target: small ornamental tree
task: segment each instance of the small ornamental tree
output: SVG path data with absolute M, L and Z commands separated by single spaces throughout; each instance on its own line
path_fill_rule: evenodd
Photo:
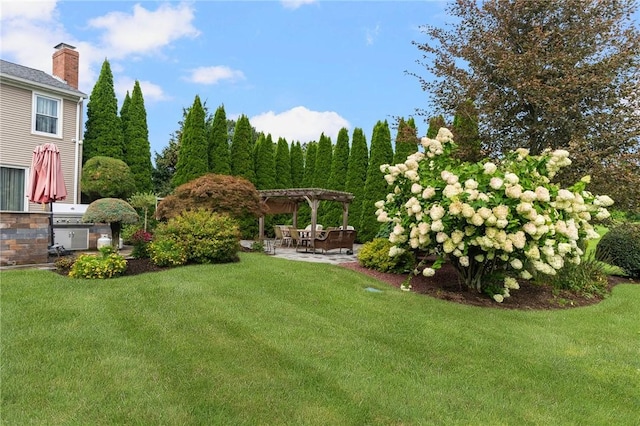
M 402 164 L 381 166 L 385 179 L 392 189 L 385 199 L 376 203 L 378 221 L 394 225 L 389 239 L 394 245 L 388 255 L 396 256 L 408 250 L 418 250 L 439 256 L 433 266 L 423 269 L 424 276 L 432 276 L 446 259 L 457 269 L 461 281 L 470 288 L 487 293 L 500 303 L 518 285 L 513 275 L 527 279 L 538 273 L 553 275 L 568 262 L 579 264 L 583 251 L 585 240 L 599 237 L 589 222 L 592 218 L 603 219 L 610 216 L 606 208 L 614 202 L 607 196 L 595 196 L 585 189 L 589 177 L 584 178 L 568 188 L 562 188 L 551 180 L 560 168 L 571 164 L 567 150 L 545 151 L 539 156 L 531 156 L 525 148 L 509 154 L 499 163 L 487 161 L 464 164 L 453 155 L 456 147 L 449 130 L 442 128 L 435 139 L 422 138 L 423 152 L 415 153 Z M 508 276 L 498 284 L 489 277 L 495 273 Z
M 139 216 L 133 207 L 124 200 L 116 198 L 103 198 L 93 202 L 88 206 L 86 211 L 81 220 L 86 223 L 109 223 L 111 229 L 112 239 L 112 246 L 116 251 L 119 245 L 120 233 L 123 224 L 135 223 L 139 220 Z
M 203 208 L 219 213 L 227 213 L 234 217 L 250 215 L 257 218 L 264 213 L 263 207 L 260 201 L 260 196 L 253 184 L 246 179 L 227 175 L 218 175 L 209 173 L 176 188 L 172 194 L 164 198 L 158 205 L 156 212 L 157 218 L 168 219 L 179 215 L 182 211 Z
M 135 190 L 135 179 L 129 167 L 124 161 L 110 157 L 96 156 L 90 159 L 84 164 L 81 176 L 81 185 L 82 191 L 88 198 L 90 202 L 98 199 L 111 197 L 116 198 L 128 198 Z
M 138 192 L 129 198 L 129 204 L 134 208 L 143 210 L 144 214 L 144 224 L 143 228 L 146 233 L 148 224 L 148 219 L 149 211 L 155 207 L 157 198 L 155 194 L 151 192 L 144 193 Z

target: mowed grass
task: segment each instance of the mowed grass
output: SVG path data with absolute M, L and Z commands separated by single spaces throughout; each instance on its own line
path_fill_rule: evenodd
M 402 291 L 352 271 L 330 265 L 287 261 L 258 254 L 241 254 L 241 263 L 189 266 L 163 272 L 101 281 L 75 280 L 42 270 L 1 272 L 1 407 L 2 424 L 168 424 L 290 425 L 543 424 L 640 425 L 640 285 L 618 285 L 609 298 L 594 306 L 566 310 L 525 312 L 464 306 Z M 365 291 L 367 287 L 379 288 L 382 292 Z

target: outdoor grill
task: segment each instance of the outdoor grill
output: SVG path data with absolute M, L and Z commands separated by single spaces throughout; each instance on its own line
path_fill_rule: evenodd
M 54 239 L 54 244 L 63 246 L 68 250 L 86 250 L 89 246 L 89 228 L 94 224 L 82 222 L 82 217 L 86 211 L 88 206 L 87 204 L 67 204 L 56 202 L 52 204 L 52 224 Z

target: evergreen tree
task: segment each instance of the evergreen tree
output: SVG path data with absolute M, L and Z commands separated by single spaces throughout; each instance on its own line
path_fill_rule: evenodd
M 399 121 L 395 145 L 395 152 L 393 162 L 394 164 L 403 163 L 405 162 L 408 156 L 418 151 L 418 143 L 417 130 L 413 116 L 407 122 L 401 117 Z
M 236 123 L 233 134 L 233 140 L 230 148 L 231 162 L 231 174 L 235 176 L 240 176 L 245 178 L 255 184 L 256 177 L 255 176 L 252 151 L 253 144 L 252 135 L 252 129 L 248 117 L 242 114 Z
M 114 91 L 113 78 L 109 62 L 105 59 L 103 63 L 99 77 L 91 93 L 87 107 L 87 119 L 85 123 L 85 130 L 83 144 L 83 163 L 95 156 L 106 156 L 123 160 L 124 144 L 121 121 L 118 115 L 117 99 Z
M 478 126 L 478 116 L 477 111 L 471 100 L 467 100 L 458 107 L 455 114 L 451 130 L 454 136 L 455 143 L 459 146 L 455 154 L 456 157 L 464 161 L 473 162 L 477 162 L 482 158 L 481 145 Z
M 377 201 L 385 199 L 389 191 L 388 185 L 379 167 L 383 164 L 390 164 L 393 159 L 393 152 L 389 127 L 386 120 L 383 122 L 378 121 L 374 128 L 372 138 L 369 161 L 364 191 L 360 225 L 358 232 L 362 241 L 370 241 L 376 236 L 380 228 L 380 224 L 377 220 L 375 213 L 376 209 L 375 204 Z
M 327 188 L 329 176 L 331 170 L 332 154 L 332 142 L 330 137 L 326 136 L 322 132 L 317 147 L 318 147 L 316 156 L 313 186 L 317 188 Z
M 443 127 L 447 127 L 443 115 L 438 115 L 440 116 L 433 117 L 429 119 L 429 124 L 427 132 L 427 138 L 433 139 L 437 136 L 439 129 Z
M 175 173 L 172 180 L 173 187 L 181 185 L 201 176 L 208 172 L 208 160 L 206 155 L 202 154 L 206 152 L 207 143 L 205 125 L 205 113 L 198 95 L 196 95 L 194 102 L 187 114 L 179 143 L 178 160 Z
M 214 173 L 227 175 L 231 174 L 228 127 L 224 105 L 222 105 L 216 110 L 208 136 L 208 155 L 209 171 Z
M 123 150 L 123 157 L 126 158 L 127 152 L 127 135 L 126 130 L 128 126 L 129 120 L 129 109 L 131 102 L 131 97 L 129 91 L 127 90 L 123 103 L 120 110 L 120 118 L 122 129 L 124 141 Z
M 272 189 L 276 188 L 276 166 L 274 152 L 274 146 L 271 135 L 269 134 L 265 137 L 262 133 L 256 142 L 255 149 L 256 154 L 255 159 L 256 189 Z
M 292 184 L 291 161 L 288 142 L 284 138 L 280 137 L 278 140 L 276 154 L 276 188 L 284 189 L 285 188 L 291 188 Z
M 292 145 L 290 154 L 291 164 L 291 187 L 295 188 L 299 188 L 303 186 L 304 172 L 304 156 L 303 151 L 301 145 L 299 141 Z
M 304 188 L 312 188 L 314 183 L 315 172 L 316 156 L 317 158 L 318 147 L 316 142 L 310 142 L 306 144 L 305 151 L 305 155 L 304 174 L 302 183 Z
M 172 184 L 172 179 L 174 175 L 178 157 L 178 144 L 179 134 L 175 133 L 171 135 L 168 145 L 162 149 L 161 153 L 155 153 L 155 166 L 152 172 L 152 177 L 154 188 L 154 193 L 161 197 L 163 197 L 171 193 L 174 187 Z
M 152 168 L 150 146 L 148 135 L 147 118 L 143 95 L 138 81 L 136 79 L 132 94 L 128 101 L 128 92 L 122 107 L 121 114 L 125 142 L 124 151 L 125 161 L 129 166 L 136 180 L 136 191 L 145 193 L 151 191 L 153 187 L 152 176 Z
M 355 128 L 352 137 L 352 143 L 349 157 L 345 187 L 346 192 L 350 192 L 355 196 L 349 207 L 349 224 L 359 229 L 362 210 L 362 203 L 364 195 L 364 188 L 366 179 L 368 164 L 368 148 L 365 135 L 361 128 Z M 362 241 L 358 233 L 358 241 Z
M 338 132 L 337 140 L 332 158 L 331 170 L 328 181 L 327 188 L 333 190 L 344 191 L 347 174 L 349 158 L 349 136 L 347 128 L 343 128 Z M 323 203 L 323 210 L 320 221 L 325 227 L 330 226 L 339 226 L 343 224 L 343 211 L 341 203 L 333 202 Z

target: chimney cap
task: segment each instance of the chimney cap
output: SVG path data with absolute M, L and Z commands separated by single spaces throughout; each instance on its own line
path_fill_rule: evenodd
M 66 48 L 70 49 L 75 50 L 75 46 L 70 45 L 65 43 L 59 43 L 58 45 L 54 46 L 54 49 L 58 49 L 58 50 Z

